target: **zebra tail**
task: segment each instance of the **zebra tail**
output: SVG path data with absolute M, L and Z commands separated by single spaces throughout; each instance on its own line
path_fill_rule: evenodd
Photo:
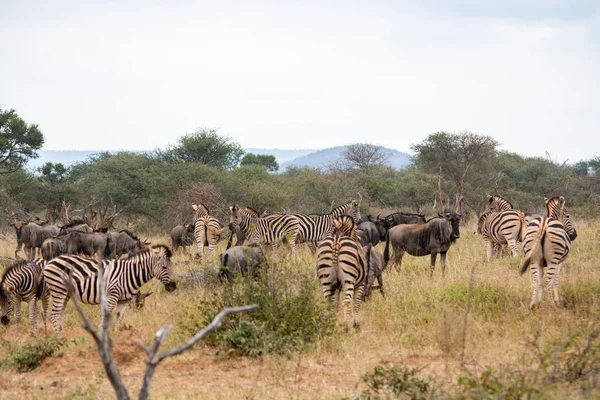
M 204 223 L 204 235 L 205 233 L 204 240 L 204 246 L 208 246 L 209 245 L 208 240 L 208 223 Z
M 45 280 L 43 279 L 43 275 L 41 275 L 39 280 L 36 292 L 36 297 L 37 299 L 41 299 L 44 294 L 45 290 Z
M 527 256 L 520 271 L 520 275 L 523 275 L 527 270 L 531 262 L 531 257 L 537 253 L 538 249 L 541 245 L 542 240 L 545 234 L 546 228 L 545 221 L 542 221 L 542 225 L 540 226 L 528 257 Z
M 384 266 L 387 265 L 387 264 L 389 260 L 389 229 L 387 233 L 386 231 L 386 243 L 384 251 Z

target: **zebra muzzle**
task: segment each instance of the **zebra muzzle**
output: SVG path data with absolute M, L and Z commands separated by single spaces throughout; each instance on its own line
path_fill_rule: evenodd
M 171 292 L 175 290 L 177 285 L 176 284 L 174 281 L 170 281 L 164 284 L 165 289 L 167 292 Z
M 3 326 L 4 325 L 8 325 L 10 321 L 9 317 L 6 315 L 5 315 L 1 317 L 0 320 Z

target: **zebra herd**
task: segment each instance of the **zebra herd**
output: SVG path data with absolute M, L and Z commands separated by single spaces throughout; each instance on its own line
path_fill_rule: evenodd
M 520 272 L 524 274 L 530 268 L 532 277 L 532 299 L 530 305 L 531 309 L 535 308 L 542 300 L 542 283 L 544 279 L 546 288 L 552 295 L 555 306 L 560 305 L 558 293 L 558 280 L 561 266 L 568 256 L 572 240 L 577 237 L 577 232 L 565 207 L 565 200 L 563 196 L 544 199 L 547 210 L 547 216 L 528 217 L 522 211 L 513 209 L 512 204 L 507 200 L 498 195 L 490 196 L 488 210 L 479 218 L 478 229 L 482 236 L 486 247 L 488 262 L 494 253 L 498 252 L 500 246 L 507 244 L 511 249 L 513 257 L 517 257 L 519 253 L 517 242 L 522 241 L 524 251 L 525 261 Z
M 333 302 L 335 289 L 342 289 L 344 300 L 346 327 L 348 331 L 351 308 L 354 319 L 354 328 L 359 329 L 359 312 L 368 276 L 371 285 L 376 276 L 381 286 L 381 274 L 389 258 L 388 247 L 391 239 L 398 267 L 404 251 L 417 256 L 431 254 L 433 271 L 436 253 L 442 254 L 442 266 L 444 271 L 446 251 L 459 235 L 458 222 L 461 214 L 449 213 L 414 225 L 386 226 L 386 255 L 382 257 L 371 244 L 363 246 L 357 233 L 357 226 L 361 219 L 358 203 L 354 200 L 321 215 L 307 215 L 291 213 L 277 213 L 261 215 L 254 209 L 235 204 L 230 206 L 229 231 L 229 246 L 234 232 L 239 232 L 237 245 L 246 238 L 252 243 L 273 244 L 280 241 L 288 243 L 293 254 L 298 243 L 307 243 L 316 248 L 316 273 L 322 287 L 324 297 Z M 17 329 L 21 317 L 20 302 L 29 302 L 32 333 L 37 336 L 38 314 L 36 300 L 42 300 L 45 329 L 50 301 L 52 305 L 50 316 L 55 332 L 61 335 L 63 314 L 70 296 L 74 295 L 84 304 L 100 304 L 100 286 L 99 271 L 104 270 L 108 311 L 117 310 L 116 327 L 121 322 L 127 304 L 145 298 L 139 293 L 142 286 L 154 277 L 162 283 L 167 291 L 175 290 L 171 249 L 163 245 L 156 245 L 119 260 L 97 260 L 76 255 L 60 255 L 48 261 L 38 258 L 17 262 L 6 270 L 0 283 L 1 322 L 6 325 L 14 310 L 17 315 Z M 478 232 L 483 236 L 488 262 L 504 243 L 509 246 L 514 256 L 518 256 L 518 242 L 522 242 L 526 259 L 520 274 L 530 268 L 532 275 L 532 309 L 541 301 L 542 280 L 545 279 L 547 289 L 552 290 L 555 304 L 559 302 L 557 284 L 560 267 L 568 255 L 571 242 L 577 235 L 566 209 L 564 197 L 545 198 L 548 217 L 528 217 L 523 212 L 514 209 L 509 201 L 496 195 L 489 198 L 489 206 L 478 222 Z M 212 216 L 206 206 L 194 204 L 194 234 L 201 259 L 206 245 L 210 254 L 227 230 Z

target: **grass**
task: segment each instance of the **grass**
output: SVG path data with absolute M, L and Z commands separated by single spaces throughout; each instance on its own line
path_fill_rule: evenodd
M 236 357 L 225 359 L 215 358 L 219 349 L 205 343 L 158 368 L 152 392 L 155 398 L 328 398 L 337 399 L 359 395 L 366 389 L 362 378 L 384 362 L 406 366 L 397 373 L 419 369 L 419 380 L 435 382 L 435 388 L 445 393 L 460 389 L 458 378 L 475 393 L 499 390 L 512 387 L 510 371 L 534 371 L 539 363 L 531 349 L 532 337 L 543 351 L 554 352 L 574 335 L 586 332 L 600 323 L 600 272 L 597 267 L 600 259 L 599 222 L 588 224 L 577 221 L 579 235 L 560 277 L 559 290 L 564 308 L 554 309 L 545 291 L 541 308 L 530 313 L 531 279 L 528 273 L 520 277 L 518 272 L 523 259 L 497 258 L 486 264 L 484 247 L 480 237 L 471 234 L 475 229 L 463 228 L 461 237 L 449 252 L 446 277 L 442 278 L 440 265 L 429 278 L 429 257 L 404 257 L 402 272 L 384 271 L 385 299 L 377 290 L 361 310 L 361 332 L 344 334 L 341 306 L 337 313 L 337 323 L 333 335 L 322 335 L 309 347 L 302 351 L 292 350 L 283 355 L 267 354 L 256 358 Z M 140 383 L 143 369 L 143 356 L 137 349 L 137 340 L 142 339 L 147 345 L 160 327 L 173 324 L 174 328 L 165 342 L 165 349 L 179 344 L 204 322 L 210 310 L 207 306 L 221 288 L 210 285 L 179 285 L 175 292 L 168 293 L 154 280 L 143 289 L 154 291 L 141 311 L 128 310 L 124 320 L 125 327 L 115 337 L 115 352 L 127 385 L 133 394 Z M 92 387 L 94 397 L 111 397 L 112 392 L 105 379 L 97 380 L 101 370 L 92 340 L 61 349 L 61 358 L 50 357 L 25 380 L 14 368 L 0 369 L 0 382 L 5 382 L 7 392 L 17 396 L 35 397 L 43 393 L 51 397 L 68 397 Z M 301 247 L 295 260 L 281 250 L 268 254 L 271 266 L 289 274 L 291 289 L 298 289 L 296 276 L 314 277 L 315 256 Z M 564 398 L 567 392 L 571 398 L 588 398 L 600 395 L 591 377 L 584 392 L 581 382 L 548 385 L 547 398 Z M 190 255 L 178 252 L 174 257 L 179 284 L 188 271 L 209 267 L 208 277 L 215 275 L 218 254 L 214 254 L 201 266 Z M 65 316 L 66 337 L 87 337 L 71 304 Z M 34 341 L 24 333 L 17 339 L 12 327 L 0 327 L 0 335 L 17 347 Z M 0 256 L 11 256 L 15 243 L 2 241 L 0 245 Z M 99 321 L 99 310 L 95 307 L 86 307 L 93 321 Z M 153 243 L 167 242 L 167 236 L 151 239 Z M 320 290 L 317 285 L 314 290 L 315 301 L 320 301 Z M 562 351 L 580 352 L 584 345 L 578 342 L 577 348 Z M 83 359 L 90 368 L 74 368 Z M 0 357 L 6 357 L 5 350 L 0 349 Z M 217 253 L 225 247 L 220 243 Z M 473 268 L 472 289 L 470 283 Z

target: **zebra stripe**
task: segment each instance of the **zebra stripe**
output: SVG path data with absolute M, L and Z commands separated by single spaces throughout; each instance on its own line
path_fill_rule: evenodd
M 492 212 L 499 212 L 508 210 L 513 209 L 513 207 L 512 203 L 502 197 L 498 195 L 494 195 L 489 197 L 489 207 L 487 213 Z
M 482 236 L 486 247 L 487 261 L 489 262 L 492 256 L 496 254 L 501 245 L 508 244 L 514 258 L 519 256 L 519 249 L 517 243 L 522 240 L 522 235 L 524 234 L 526 223 L 525 214 L 518 210 L 507 210 L 500 212 L 492 212 L 481 216 L 479 220 L 478 229 Z
M 290 244 L 293 252 L 295 252 L 296 240 L 298 233 L 299 223 L 298 218 L 291 214 L 274 215 L 264 218 L 256 217 L 254 213 L 249 211 L 246 208 L 234 205 L 230 207 L 230 224 L 234 227 L 239 227 L 250 242 L 255 243 L 263 242 L 267 244 L 270 244 L 278 240 L 286 239 Z
M 354 327 L 357 331 L 360 329 L 359 318 L 360 305 L 362 300 L 366 275 L 368 270 L 366 258 L 358 241 L 350 236 L 341 233 L 348 233 L 344 220 L 334 219 L 332 233 L 319 243 L 317 255 L 316 274 L 322 286 L 325 299 L 335 304 L 334 292 L 340 288 L 344 293 L 344 306 L 345 330 L 349 331 L 349 318 L 352 305 L 354 320 Z M 351 219 L 352 231 L 354 226 Z
M 521 276 L 529 267 L 532 277 L 532 298 L 530 306 L 531 309 L 535 308 L 542 300 L 542 277 L 545 281 L 547 290 L 552 292 L 555 306 L 559 306 L 558 285 L 558 281 L 561 265 L 567 257 L 570 249 L 571 241 L 562 222 L 554 218 L 540 217 L 530 221 L 527 227 L 524 243 L 523 245 L 526 259 L 520 272 Z M 547 269 L 544 277 L 544 266 Z
M 62 330 L 62 315 L 69 298 L 68 290 L 62 277 L 70 277 L 74 291 L 82 303 L 95 305 L 100 304 L 100 290 L 99 265 L 102 264 L 106 281 L 106 296 L 107 310 L 110 314 L 118 305 L 116 325 L 117 329 L 125 311 L 125 307 L 139 291 L 142 285 L 154 278 L 156 278 L 163 283 L 167 291 L 175 291 L 176 285 L 172 280 L 173 271 L 171 259 L 171 251 L 167 246 L 157 245 L 136 254 L 127 259 L 119 260 L 99 260 L 89 259 L 78 256 L 62 255 L 48 262 L 43 270 L 43 276 L 52 300 L 51 318 L 56 333 L 60 335 Z
M 343 215 L 351 217 L 356 224 L 360 219 L 360 214 L 357 202 L 354 200 L 332 210 L 329 214 L 317 215 L 292 214 L 298 218 L 300 223 L 297 243 L 306 242 L 312 242 L 315 244 L 329 235 L 332 231 L 332 220 Z
M 47 334 L 46 318 L 48 307 L 48 292 L 42 276 L 42 271 L 46 262 L 40 258 L 35 258 L 27 261 L 20 261 L 8 267 L 4 274 L 0 283 L 0 303 L 2 310 L 1 324 L 6 325 L 10 324 L 10 317 L 15 310 L 16 312 L 16 334 L 18 335 L 20 321 L 22 316 L 21 311 L 21 302 L 27 302 L 29 305 L 29 318 L 31 326 L 31 332 L 34 337 L 38 337 L 38 322 L 39 314 L 37 306 L 37 300 L 42 299 L 44 330 Z
M 565 200 L 563 196 L 559 196 L 561 197 L 543 198 L 546 204 L 548 217 L 557 219 L 562 222 L 567 233 L 571 241 L 575 240 L 577 236 L 577 232 L 570 218 L 569 214 L 565 208 Z
M 204 247 L 205 245 L 209 247 L 209 257 L 212 252 L 226 230 L 226 228 L 222 228 L 218 219 L 209 215 L 204 216 L 196 219 L 194 233 L 200 259 L 202 262 Z

